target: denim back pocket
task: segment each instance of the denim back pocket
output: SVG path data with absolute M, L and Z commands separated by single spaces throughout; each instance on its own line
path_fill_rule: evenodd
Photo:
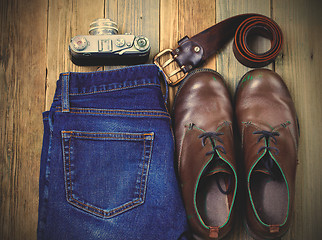
M 65 185 L 67 201 L 78 208 L 100 217 L 106 218 L 110 218 L 144 203 L 146 190 L 147 180 L 152 150 L 152 145 L 154 137 L 154 133 L 124 133 L 69 131 L 62 131 L 62 140 L 64 167 Z

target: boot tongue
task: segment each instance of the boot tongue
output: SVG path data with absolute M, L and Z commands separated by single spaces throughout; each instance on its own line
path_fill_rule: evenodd
M 267 154 L 265 154 L 260 161 L 259 161 L 254 169 L 254 173 L 264 174 L 267 175 L 271 175 L 272 171 L 272 167 L 273 161 L 269 155 Z
M 229 165 L 219 158 L 217 158 L 209 164 L 207 168 L 206 168 L 204 172 L 203 177 L 207 177 L 212 176 L 218 173 L 225 173 L 230 175 L 234 175 L 233 174 L 232 170 Z
M 277 166 L 274 161 L 269 155 L 270 154 L 266 154 L 257 164 L 257 165 L 254 169 L 254 173 L 263 174 L 276 178 L 280 177 L 281 174 Z
M 208 165 L 203 173 L 202 178 L 203 181 L 208 181 L 209 178 L 214 178 L 217 184 L 218 188 L 220 192 L 227 195 L 230 193 L 233 186 L 233 181 L 232 183 L 233 175 L 234 175 L 229 165 L 221 159 L 219 158 L 214 158 Z
M 269 170 L 264 167 L 259 167 L 255 169 L 254 170 L 255 173 L 259 173 L 267 175 L 271 175 L 271 172 L 270 174 Z

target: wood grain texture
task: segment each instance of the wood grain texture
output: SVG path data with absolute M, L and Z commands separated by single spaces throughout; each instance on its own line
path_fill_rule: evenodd
M 257 13 L 265 15 L 270 17 L 270 12 L 271 8 L 270 1 L 264 0 L 244 0 L 236 1 L 216 0 L 216 18 L 217 22 L 221 21 L 232 16 L 245 13 Z M 217 71 L 222 74 L 232 95 L 233 95 L 238 82 L 247 71 L 251 70 L 251 68 L 246 67 L 239 63 L 235 57 L 233 53 L 232 46 L 232 39 L 226 46 L 225 48 L 221 50 L 217 57 Z M 268 67 L 271 68 L 271 66 Z
M 49 110 L 53 98 L 57 80 L 61 72 L 73 71 L 84 72 L 95 71 L 100 67 L 83 67 L 74 65 L 71 61 L 68 50 L 68 45 L 71 38 L 77 35 L 88 35 L 89 25 L 93 20 L 100 18 L 104 18 L 104 0 L 92 0 L 89 7 L 89 1 L 83 0 L 58 0 L 56 1 L 49 1 L 48 14 L 48 21 L 47 54 L 47 72 L 48 70 L 46 86 L 46 110 Z
M 159 47 L 160 51 L 167 49 L 171 49 L 177 45 L 177 41 L 181 38 L 179 38 L 179 14 L 178 16 L 179 10 L 179 0 L 161 0 L 160 5 L 160 24 Z M 169 97 L 168 108 L 171 112 L 173 101 L 177 88 L 169 87 Z M 175 66 L 171 65 L 166 69 L 170 72 L 174 71 L 174 67 Z M 168 58 L 161 58 L 161 61 L 163 62 Z
M 215 23 L 235 15 L 248 12 L 260 13 L 273 18 L 281 27 L 285 40 L 282 52 L 274 64 L 267 66 L 282 76 L 290 91 L 296 106 L 301 128 L 299 152 L 299 161 L 296 186 L 296 206 L 290 230 L 282 239 L 286 240 L 319 239 L 322 234 L 322 229 L 319 225 L 322 221 L 322 176 L 321 149 L 319 145 L 322 141 L 322 96 L 321 92 L 322 86 L 322 49 L 321 45 L 322 33 L 322 2 L 314 0 L 241 0 L 237 1 L 215 0 L 196 1 L 188 0 L 94 0 L 30 0 L 27 5 L 24 0 L 0 0 L 0 26 L 2 32 L 0 36 L 0 191 L 0 239 L 8 240 L 23 239 L 36 239 L 38 200 L 38 183 L 39 167 L 42 139 L 42 125 L 41 112 L 50 108 L 59 74 L 66 71 L 90 71 L 105 70 L 122 67 L 77 67 L 70 60 L 67 46 L 74 35 L 88 34 L 89 25 L 94 19 L 106 17 L 118 22 L 120 33 L 130 32 L 137 35 L 142 34 L 149 38 L 152 48 L 149 63 L 158 51 L 167 48 L 174 48 L 179 40 L 186 35 L 192 36 Z M 244 67 L 234 58 L 231 42 L 204 66 L 218 71 L 224 78 L 233 96 L 238 80 L 251 68 Z M 234 229 L 227 240 L 252 239 L 246 232 L 242 222 L 242 201 L 239 201 L 240 209 Z M 169 106 L 171 110 L 177 88 L 170 88 Z M 256 47 L 260 49 L 265 43 L 261 39 Z
M 215 24 L 216 20 L 215 11 L 215 1 L 212 0 L 198 1 L 180 0 L 178 8 L 179 10 L 179 23 L 178 27 L 179 37 L 178 41 L 185 36 L 191 37 L 204 30 L 205 29 L 210 27 Z M 215 68 L 215 57 L 206 62 L 203 67 L 207 68 Z
M 42 138 L 42 122 L 41 113 L 44 109 L 45 89 L 46 67 L 44 59 L 46 59 L 46 21 L 47 1 L 36 0 L 27 4 L 23 1 L 5 1 L 0 1 L 0 24 L 1 28 L 0 43 L 0 123 L 0 134 L 1 138 L 0 157 L 0 239 L 36 239 L 36 232 L 38 201 L 38 185 L 39 167 Z
M 322 1 L 316 1 L 290 0 L 288 1 L 273 1 L 273 9 L 272 14 L 274 18 L 280 25 L 284 34 L 285 42 L 282 53 L 275 65 L 275 71 L 282 76 L 290 91 L 296 106 L 301 129 L 301 134 L 299 148 L 299 162 L 297 174 L 296 191 L 296 200 L 295 198 L 296 209 L 291 227 L 284 239 L 317 239 L 321 238 L 322 232 L 321 223 L 322 209 L 322 184 L 321 171 L 322 167 L 321 160 L 321 148 L 318 144 L 322 142 L 322 121 L 321 95 L 322 83 L 321 79 L 322 69 L 322 50 L 321 46 L 322 30 Z
M 179 0 L 177 1 L 161 1 L 160 16 L 160 50 L 170 48 L 174 48 L 178 46 L 177 42 L 181 39 L 186 36 L 191 37 L 205 29 L 215 24 L 215 2 L 211 0 L 199 1 L 195 1 Z M 169 90 L 169 108 L 171 111 L 173 101 L 178 87 L 171 87 Z M 214 57 L 206 63 L 205 67 L 214 68 L 215 66 L 215 62 Z M 169 68 L 174 71 L 174 68 Z
M 239 63 L 235 57 L 232 48 L 233 40 L 231 40 L 224 48 L 220 50 L 216 60 L 217 71 L 222 75 L 231 94 L 232 98 L 233 98 L 237 84 L 244 74 L 251 69 Z M 270 1 L 264 0 L 248 0 L 234 1 L 216 0 L 216 22 L 219 22 L 235 15 L 246 13 L 259 13 L 270 17 L 271 6 Z M 247 232 L 244 223 L 243 224 L 244 218 L 243 212 L 245 208 L 244 206 L 245 188 L 244 189 L 240 183 L 239 188 L 239 193 L 237 201 L 238 205 L 236 219 L 236 223 L 232 232 L 228 239 L 253 239 Z M 236 160 L 242 160 L 242 152 L 240 148 L 240 142 L 236 133 Z M 239 172 L 239 180 L 241 184 L 244 181 L 243 174 Z M 263 38 L 260 43 L 263 43 Z M 267 67 L 271 69 L 271 66 Z
M 107 0 L 105 8 L 105 17 L 114 20 L 118 24 L 119 30 L 119 34 L 131 33 L 137 36 L 140 35 L 144 35 L 150 40 L 151 50 L 148 63 L 152 63 L 154 57 L 159 51 L 159 4 L 160 6 L 159 0 L 115 0 L 109 1 Z M 122 66 L 105 66 L 104 69 L 106 70 L 118 68 Z

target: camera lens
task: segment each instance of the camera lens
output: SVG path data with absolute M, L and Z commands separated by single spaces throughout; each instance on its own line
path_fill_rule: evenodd
M 118 30 L 117 25 L 116 23 L 109 19 L 95 19 L 90 25 L 89 35 L 109 35 L 118 34 Z

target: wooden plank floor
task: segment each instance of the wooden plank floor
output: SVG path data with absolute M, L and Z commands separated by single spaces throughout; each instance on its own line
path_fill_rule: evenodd
M 121 32 L 147 35 L 152 45 L 151 59 L 160 49 L 175 47 L 177 40 L 186 35 L 191 36 L 224 19 L 237 14 L 251 12 L 260 13 L 274 18 L 283 30 L 285 41 L 283 50 L 275 63 L 268 66 L 282 76 L 288 86 L 296 106 L 301 127 L 301 134 L 299 150 L 299 161 L 296 186 L 296 206 L 290 231 L 281 239 L 320 239 L 322 235 L 322 167 L 320 142 L 322 144 L 322 93 L 322 47 L 320 46 L 322 37 L 322 1 L 314 0 L 241 0 L 237 1 L 215 0 L 191 1 L 183 0 L 41 0 L 0 0 L 0 142 L 0 239 L 36 239 L 38 196 L 38 179 L 43 130 L 41 112 L 49 110 L 59 72 L 70 71 L 87 71 L 106 70 L 116 67 L 79 67 L 72 64 L 68 56 L 67 46 L 71 37 L 80 34 L 87 34 L 90 23 L 97 18 L 108 17 L 118 22 Z M 240 77 L 249 70 L 238 62 L 233 55 L 231 44 L 230 44 L 204 66 L 216 70 L 223 75 L 232 94 Z M 242 225 L 241 216 L 228 239 L 250 239 Z M 172 103 L 176 88 L 170 90 L 170 101 Z

